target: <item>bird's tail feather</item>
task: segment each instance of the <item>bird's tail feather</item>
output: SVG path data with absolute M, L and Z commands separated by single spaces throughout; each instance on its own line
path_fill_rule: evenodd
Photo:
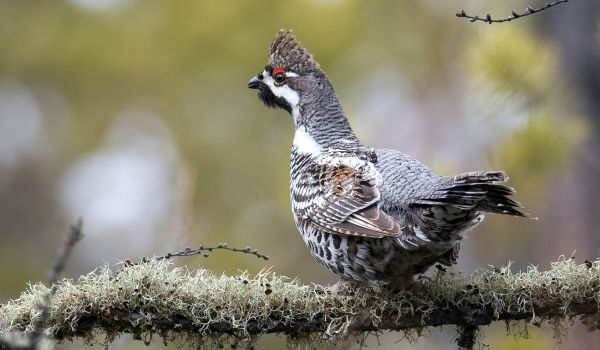
M 511 187 L 498 184 L 500 182 L 504 182 L 509 179 L 504 172 L 498 171 L 486 171 L 482 172 L 472 172 L 464 173 L 451 177 L 447 177 L 444 182 L 430 199 L 426 201 L 447 205 L 451 205 L 457 208 L 466 210 L 475 209 L 479 211 L 524 217 L 529 217 L 529 215 L 521 211 L 522 205 L 509 197 L 517 192 Z

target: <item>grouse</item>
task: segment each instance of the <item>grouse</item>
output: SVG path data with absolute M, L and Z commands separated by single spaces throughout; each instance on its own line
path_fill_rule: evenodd
M 414 275 L 421 273 L 437 262 L 447 266 L 456 263 L 460 242 L 465 232 L 482 221 L 486 212 L 525 217 L 520 204 L 508 197 L 516 192 L 512 188 L 499 184 L 509 179 L 503 171 L 481 171 L 464 173 L 453 176 L 439 176 L 418 161 L 399 151 L 387 149 L 374 149 L 360 142 L 352 130 L 330 80 L 310 54 L 296 39 L 291 31 L 282 29 L 276 35 L 269 50 L 268 65 L 247 83 L 249 88 L 258 90 L 258 97 L 266 106 L 285 109 L 294 117 L 295 133 L 291 150 L 291 206 L 296 225 L 307 247 L 318 262 L 345 280 L 369 283 L 378 282 L 393 288 L 403 289 L 412 283 Z

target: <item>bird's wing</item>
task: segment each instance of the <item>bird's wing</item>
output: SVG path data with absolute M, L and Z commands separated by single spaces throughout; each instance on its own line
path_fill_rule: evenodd
M 292 199 L 295 203 L 295 212 L 300 218 L 308 219 L 315 225 L 327 232 L 347 235 L 380 238 L 387 236 L 401 237 L 404 228 L 403 224 L 379 209 L 380 193 L 378 187 L 381 181 L 380 174 L 372 163 L 355 156 L 350 156 L 325 154 L 316 158 L 308 170 L 297 180 Z

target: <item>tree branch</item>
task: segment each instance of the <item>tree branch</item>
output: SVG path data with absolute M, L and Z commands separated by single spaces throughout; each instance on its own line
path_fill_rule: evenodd
M 465 10 L 461 10 L 455 14 L 458 17 L 470 19 L 470 22 L 474 22 L 479 21 L 485 22 L 489 24 L 496 23 L 509 22 L 513 20 L 531 15 L 540 12 L 557 5 L 568 2 L 570 0 L 557 0 L 546 4 L 542 7 L 535 9 L 530 6 L 527 7 L 524 12 L 520 14 L 512 10 L 511 16 L 505 18 L 499 19 L 492 19 L 490 14 L 488 14 L 484 17 L 480 17 L 477 15 L 474 16 L 466 14 Z
M 577 265 L 573 259 L 562 259 L 545 272 L 531 266 L 526 272 L 512 273 L 508 267 L 477 272 L 467 276 L 457 273 L 439 271 L 437 276 L 421 281 L 410 291 L 395 294 L 345 285 L 335 295 L 326 287 L 301 284 L 297 281 L 268 272 L 252 277 L 245 273 L 237 276 L 217 276 L 203 269 L 193 272 L 183 268 L 173 268 L 169 262 L 152 260 L 136 265 L 120 265 L 112 269 L 106 266 L 96 272 L 80 277 L 78 281 L 62 280 L 57 285 L 57 291 L 53 299 L 47 332 L 59 340 L 77 337 L 89 339 L 101 332 L 111 339 L 119 334 L 128 333 L 139 339 L 149 339 L 156 334 L 167 340 L 178 338 L 199 343 L 251 341 L 261 334 L 278 333 L 287 335 L 288 339 L 339 341 L 347 336 L 389 330 L 418 334 L 425 327 L 452 325 L 459 326 L 458 345 L 465 350 L 473 347 L 478 327 L 499 321 L 541 325 L 546 321 L 553 325 L 579 315 L 590 329 L 597 329 L 600 324 L 599 304 L 600 296 L 600 261 Z M 40 284 L 33 286 L 19 298 L 0 306 L 0 331 L 24 331 L 40 317 L 31 310 L 47 291 L 47 287 Z

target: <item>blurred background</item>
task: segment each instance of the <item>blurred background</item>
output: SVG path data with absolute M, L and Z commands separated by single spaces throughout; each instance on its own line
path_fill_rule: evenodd
M 45 2 L 0 0 L 0 302 L 19 296 L 29 282 L 43 281 L 69 224 L 82 216 L 86 236 L 76 249 L 65 275 L 74 278 L 104 263 L 226 241 L 232 246 L 251 246 L 270 256 L 274 271 L 306 282 L 333 283 L 338 279 L 312 260 L 295 228 L 289 207 L 289 152 L 293 134 L 292 118 L 282 110 L 267 110 L 245 83 L 265 66 L 270 41 L 280 27 L 292 28 L 332 79 L 351 122 L 363 143 L 402 150 L 443 174 L 482 169 L 504 169 L 511 177 L 510 185 L 519 189 L 517 197 L 539 221 L 489 216 L 462 245 L 459 268 L 467 272 L 512 261 L 516 271 L 533 264 L 545 269 L 561 255 L 575 254 L 579 262 L 596 259 L 600 243 L 597 226 L 600 164 L 600 1 L 573 1 L 538 14 L 505 24 L 470 23 L 453 15 L 462 8 L 468 13 L 504 17 L 527 6 L 540 7 L 544 1 L 370 1 L 347 0 L 241 1 L 78 0 Z M 187 258 L 176 261 L 192 268 L 209 268 L 217 273 L 258 272 L 266 263 L 249 255 L 216 252 L 209 258 Z M 485 328 L 485 342 L 493 349 L 557 349 L 550 331 L 530 327 L 531 340 L 514 340 L 503 324 Z M 454 327 L 430 330 L 431 336 L 411 345 L 396 332 L 369 339 L 371 347 L 425 349 L 453 348 Z M 575 323 L 564 340 L 564 349 L 599 349 L 600 336 Z M 141 349 L 145 346 L 124 336 L 112 344 L 109 349 Z M 264 348 L 281 348 L 286 342 L 273 335 L 258 342 Z M 60 345 L 67 350 L 81 347 L 78 342 Z M 163 349 L 159 340 L 151 348 Z

